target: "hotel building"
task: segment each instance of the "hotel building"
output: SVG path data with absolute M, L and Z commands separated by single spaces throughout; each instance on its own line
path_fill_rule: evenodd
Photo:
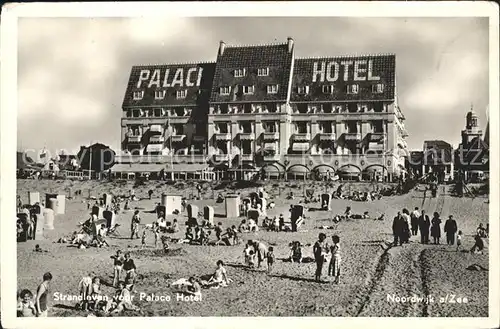
M 202 177 L 252 179 L 257 175 L 261 178 L 306 178 L 324 179 L 337 174 L 340 178 L 369 179 L 385 177 L 389 179 L 404 174 L 407 133 L 404 124 L 405 119 L 397 103 L 395 68 L 395 55 L 378 55 L 307 58 L 295 58 L 293 38 L 288 38 L 287 42 L 279 44 L 243 46 L 227 45 L 221 41 L 215 63 L 148 66 L 133 67 L 123 105 L 122 132 L 122 155 L 116 158 L 115 173 L 171 172 L 179 177 Z

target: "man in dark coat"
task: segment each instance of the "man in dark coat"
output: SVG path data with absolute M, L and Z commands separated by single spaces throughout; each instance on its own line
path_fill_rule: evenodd
M 392 228 L 394 237 L 394 241 L 393 245 L 395 246 L 399 243 L 401 247 L 404 239 L 403 237 L 404 231 L 403 233 L 404 227 L 403 228 L 404 222 L 401 216 L 400 212 L 398 212 L 398 214 L 394 218 Z
M 426 214 L 424 210 L 422 210 L 422 212 L 421 216 L 419 220 L 419 226 L 421 238 L 421 243 L 424 244 L 428 244 L 429 240 L 430 218 Z
M 454 245 L 455 239 L 455 235 L 457 231 L 457 224 L 452 215 L 450 215 L 448 220 L 445 222 L 444 231 L 446 234 L 447 244 L 452 245 Z

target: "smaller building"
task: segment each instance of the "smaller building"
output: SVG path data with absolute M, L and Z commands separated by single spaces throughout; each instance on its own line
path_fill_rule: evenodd
M 422 151 L 412 151 L 406 161 L 408 170 L 414 177 L 423 177 L 432 174 L 437 178 L 439 183 L 443 183 L 454 179 L 454 167 L 453 148 L 451 144 L 441 140 L 430 140 L 424 142 Z

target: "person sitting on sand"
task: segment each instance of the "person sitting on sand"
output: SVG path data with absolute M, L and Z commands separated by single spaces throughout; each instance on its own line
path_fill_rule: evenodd
M 347 206 L 343 216 L 347 219 L 351 219 L 353 215 L 351 208 L 352 207 Z
M 167 232 L 171 233 L 175 233 L 179 232 L 180 229 L 179 226 L 177 219 L 174 219 L 172 225 L 167 231 Z
M 254 219 L 250 218 L 248 221 L 248 228 L 250 232 L 257 232 L 258 230 L 258 226 Z
M 190 295 L 197 296 L 201 297 L 201 286 L 197 279 L 192 276 L 188 280 L 191 285 L 186 287 L 186 290 L 183 292 Z
M 36 310 L 35 306 L 33 302 L 33 294 L 30 290 L 26 289 L 25 289 L 21 291 L 20 296 L 20 300 L 17 305 L 17 316 L 20 317 L 36 317 Z
M 107 233 L 107 229 L 105 224 L 102 224 L 99 229 L 98 229 L 96 238 L 98 246 L 99 247 L 108 246 L 109 248 L 109 245 L 105 239 Z
M 477 229 L 477 235 L 482 238 L 486 238 L 487 237 L 486 230 L 483 225 L 484 224 L 480 223 Z
M 231 280 L 228 278 L 226 269 L 224 267 L 224 263 L 222 260 L 218 260 L 216 264 L 217 268 L 213 276 L 207 281 L 202 281 L 202 285 L 206 287 L 217 288 L 227 286 L 228 284 Z
M 301 263 L 302 261 L 303 256 L 302 247 L 301 243 L 298 241 L 293 241 L 291 244 L 290 260 L 293 264 L 294 262 L 298 263 Z
M 106 311 L 112 309 L 111 314 L 121 313 L 124 310 L 140 311 L 140 308 L 132 304 L 132 297 L 130 291 L 127 287 L 124 282 L 119 282 L 119 288 L 117 292 L 117 296 L 115 297 L 111 303 L 111 306 L 106 306 Z
M 243 252 L 245 263 L 248 267 L 253 268 L 255 264 L 254 260 L 255 252 L 252 246 L 246 245 L 244 250 Z
M 475 243 L 471 249 L 470 250 L 471 253 L 478 254 L 483 254 L 484 246 L 484 242 L 480 236 L 478 235 L 476 235 L 474 239 L 475 239 Z
M 240 224 L 238 228 L 238 231 L 241 233 L 245 233 L 249 232 L 249 228 L 247 224 L 245 219 L 243 219 Z

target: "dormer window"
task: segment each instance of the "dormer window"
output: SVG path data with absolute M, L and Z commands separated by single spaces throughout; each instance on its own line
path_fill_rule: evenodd
M 309 93 L 309 86 L 299 86 L 297 90 L 298 92 L 298 94 L 300 94 L 304 95 Z
M 269 74 L 269 68 L 267 67 L 265 68 L 259 68 L 258 71 L 258 76 L 268 76 Z
M 334 89 L 333 85 L 324 85 L 322 88 L 323 95 L 324 94 L 333 94 Z
M 372 86 L 372 93 L 374 93 L 379 94 L 384 92 L 384 84 L 375 84 L 373 85 Z
M 234 72 L 234 77 L 244 77 L 246 74 L 246 69 L 244 68 L 242 69 L 235 69 Z
M 142 100 L 144 96 L 144 91 L 135 91 L 133 94 L 133 99 L 136 100 Z
M 278 85 L 276 84 L 272 85 L 268 85 L 267 88 L 267 93 L 270 94 L 277 94 L 278 90 Z
M 186 98 L 187 94 L 187 90 L 183 89 L 185 90 L 177 90 L 176 93 L 176 98 L 178 99 L 182 99 Z
M 222 86 L 224 87 L 220 87 L 220 95 L 229 95 L 231 91 L 231 87 L 229 86 Z
M 164 99 L 166 95 L 166 91 L 164 90 L 159 90 L 155 91 L 155 99 L 158 100 Z
M 243 94 L 248 95 L 254 94 L 254 91 L 255 89 L 253 85 L 251 86 L 243 86 Z
M 347 94 L 358 94 L 359 92 L 359 85 L 357 84 L 353 84 L 351 85 L 347 85 Z

